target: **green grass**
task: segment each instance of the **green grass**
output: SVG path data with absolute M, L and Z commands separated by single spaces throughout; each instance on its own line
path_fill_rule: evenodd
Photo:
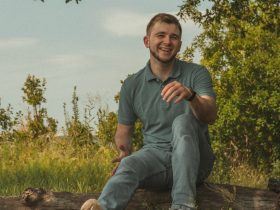
M 211 174 L 208 179 L 209 182 L 223 184 L 228 184 L 247 187 L 257 188 L 262 189 L 266 189 L 267 187 L 268 180 L 271 175 L 266 173 L 265 172 L 250 166 L 246 163 L 240 163 L 239 165 L 235 166 L 231 166 L 226 170 L 220 166 L 215 166 Z
M 42 138 L 35 141 L 0 142 L 0 196 L 18 196 L 26 187 L 40 187 L 48 190 L 74 192 L 82 193 L 89 192 L 100 192 L 108 179 L 114 166 L 111 161 L 117 154 L 114 148 L 108 146 L 102 147 L 91 145 L 78 146 L 63 138 L 55 138 L 49 141 Z M 241 164 L 236 167 L 229 167 L 225 171 L 223 165 L 216 164 L 212 173 L 208 181 L 216 183 L 232 184 L 260 188 L 266 188 L 269 175 L 257 169 L 252 168 L 245 164 Z
M 37 142 L 38 143 L 27 142 L 16 142 L 18 143 L 6 142 L 0 144 L 0 158 L 1 162 L 0 169 L 0 196 L 15 195 L 19 195 L 26 187 L 41 187 L 50 190 L 57 191 L 80 192 L 95 192 L 100 191 L 108 178 L 114 165 L 111 164 L 111 160 L 116 154 L 110 147 L 97 147 L 92 145 L 88 145 L 81 147 L 73 145 L 67 141 L 62 139 L 57 139 L 47 143 Z

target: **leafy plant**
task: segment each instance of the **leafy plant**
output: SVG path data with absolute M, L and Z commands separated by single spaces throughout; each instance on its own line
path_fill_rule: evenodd
M 81 121 L 80 116 L 78 103 L 79 99 L 77 95 L 77 88 L 75 85 L 72 97 L 72 108 L 73 114 L 70 118 L 66 110 L 66 103 L 64 103 L 63 108 L 64 108 L 65 124 L 66 128 L 65 133 L 66 136 L 70 137 L 72 141 L 76 144 L 81 145 L 89 143 L 94 143 L 93 140 L 93 133 L 92 135 L 93 129 L 91 123 L 94 118 L 92 115 L 92 110 L 94 107 L 94 103 L 92 102 L 85 108 L 85 112 L 84 121 Z
M 202 64 L 208 68 L 212 75 L 214 85 L 217 95 L 217 100 L 219 111 L 219 117 L 214 126 L 211 127 L 212 138 L 216 145 L 221 145 L 215 151 L 218 157 L 222 159 L 226 159 L 235 165 L 239 162 L 248 161 L 255 166 L 271 170 L 271 164 L 280 158 L 280 144 L 279 140 L 280 126 L 280 96 L 279 87 L 280 76 L 279 72 L 280 58 L 280 12 L 279 1 L 272 0 L 262 1 L 247 0 L 241 1 L 236 1 L 224 0 L 220 1 L 210 0 L 211 6 L 204 12 L 199 11 L 200 0 L 189 0 L 184 2 L 180 9 L 179 16 L 184 19 L 191 19 L 202 27 L 202 33 L 195 38 L 191 46 L 187 48 L 182 57 L 187 60 L 192 60 L 194 51 L 197 50 L 202 54 Z
M 33 75 L 28 75 L 27 79 L 26 80 L 22 89 L 24 93 L 23 97 L 23 101 L 27 103 L 30 107 L 31 105 L 32 110 L 28 110 L 26 126 L 27 126 L 27 131 L 31 138 L 34 139 L 41 135 L 47 134 L 49 132 L 54 133 L 52 134 L 56 133 L 57 129 L 57 121 L 53 118 L 48 117 L 46 108 L 43 107 L 43 104 L 46 103 L 46 99 L 44 96 L 44 94 L 46 90 L 46 81 L 43 77 L 43 79 L 37 78 Z M 47 120 L 48 124 L 46 126 L 46 122 Z

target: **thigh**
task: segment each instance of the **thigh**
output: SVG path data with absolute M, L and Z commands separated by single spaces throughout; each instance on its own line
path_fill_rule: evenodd
M 139 188 L 143 189 L 154 190 L 163 190 L 172 189 L 173 177 L 172 167 L 170 166 L 165 168 L 167 169 L 156 174 L 154 174 L 146 178 L 139 183 Z
M 139 183 L 143 185 L 145 181 L 143 180 L 147 180 L 150 178 L 166 172 L 169 167 L 171 167 L 170 154 L 164 151 L 159 150 L 155 148 L 149 148 L 145 147 L 127 157 L 126 157 L 122 160 L 116 173 L 121 173 L 125 171 L 131 171 L 137 175 Z

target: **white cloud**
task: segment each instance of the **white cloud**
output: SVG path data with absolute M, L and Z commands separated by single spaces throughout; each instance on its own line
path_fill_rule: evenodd
M 18 48 L 27 47 L 38 44 L 39 42 L 39 40 L 35 38 L 23 37 L 12 37 L 8 38 L 0 38 L 0 48 Z
M 47 64 L 52 66 L 53 67 L 61 69 L 70 70 L 75 70 L 77 71 L 82 70 L 90 66 L 94 65 L 94 61 L 95 61 L 94 57 L 96 57 L 94 55 L 86 54 L 57 54 L 47 59 Z
M 144 36 L 145 32 L 146 26 L 149 21 L 155 14 L 149 13 L 151 14 L 145 13 L 137 13 L 129 11 L 115 9 L 114 11 L 110 12 L 105 16 L 104 17 L 104 28 L 115 35 L 120 36 Z M 184 21 L 180 21 L 184 32 L 196 31 L 199 27 L 195 25 L 193 21 L 189 20 L 185 22 Z M 169 12 L 167 13 L 175 15 L 177 13 L 175 12 Z
M 104 25 L 105 29 L 114 34 L 120 36 L 143 36 L 145 33 L 145 27 L 151 16 L 151 14 L 142 14 L 138 13 L 138 14 L 133 12 L 122 10 L 118 10 L 112 12 L 108 14 L 104 18 Z

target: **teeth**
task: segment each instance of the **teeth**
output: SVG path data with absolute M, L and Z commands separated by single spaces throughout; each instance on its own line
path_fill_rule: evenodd
M 166 52 L 168 52 L 172 50 L 169 48 L 159 48 L 162 50 Z

